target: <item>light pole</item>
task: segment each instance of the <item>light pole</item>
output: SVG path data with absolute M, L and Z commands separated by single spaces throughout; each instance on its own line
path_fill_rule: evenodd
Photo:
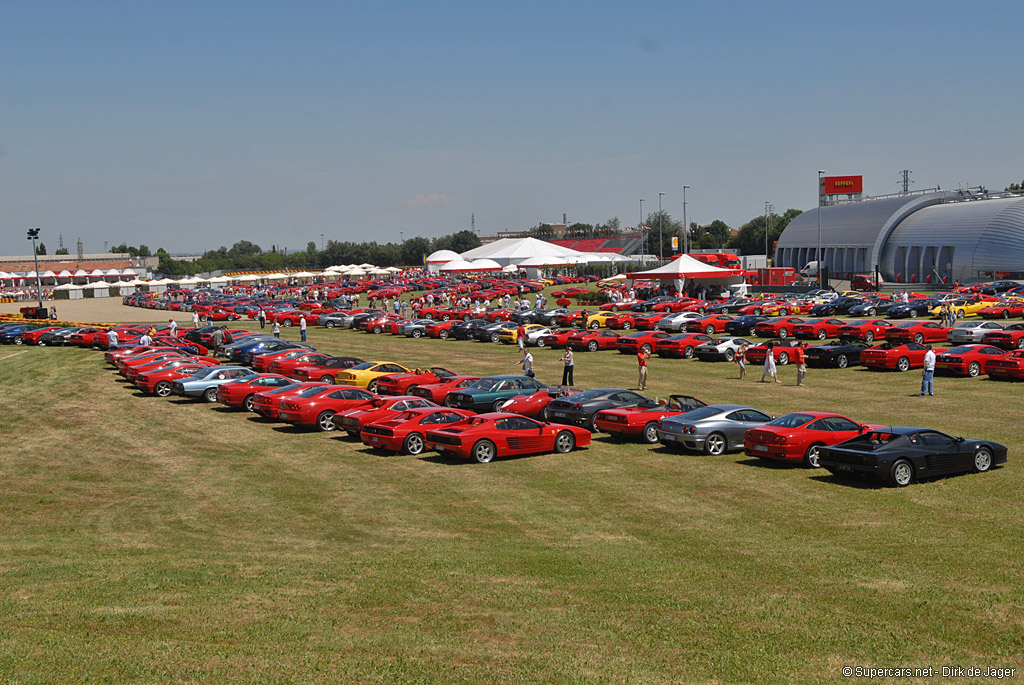
M 818 242 L 816 255 L 817 259 L 817 271 L 819 288 L 822 286 L 822 275 L 823 261 L 822 254 L 821 231 L 821 216 L 820 212 L 822 200 L 821 185 L 822 174 L 826 173 L 825 170 L 818 170 L 818 187 L 819 197 L 817 211 Z
M 687 220 L 687 208 L 686 191 L 691 187 L 688 185 L 683 185 L 683 211 L 684 233 L 684 241 L 683 254 L 687 253 L 689 249 L 688 236 L 689 232 L 689 228 Z
M 769 233 L 768 220 L 768 210 L 769 202 L 765 200 L 765 241 L 766 263 L 767 267 L 768 251 Z
M 646 234 L 643 229 L 643 204 L 645 201 L 644 197 L 639 200 L 640 206 L 640 221 L 638 225 L 638 229 L 641 230 L 642 240 L 642 244 L 641 253 L 642 251 L 641 259 L 645 264 L 646 244 Z
M 27 239 L 32 240 L 36 279 L 37 283 L 37 293 L 39 308 L 43 308 L 41 292 L 41 280 L 39 275 L 38 258 L 38 252 L 36 246 L 36 239 L 37 241 L 41 228 L 34 228 L 27 231 Z
M 321 238 L 321 251 L 324 251 L 324 234 L 322 233 L 320 234 Z
M 666 192 L 659 192 L 659 261 L 664 261 L 663 254 L 663 238 L 662 234 L 663 228 L 662 199 Z

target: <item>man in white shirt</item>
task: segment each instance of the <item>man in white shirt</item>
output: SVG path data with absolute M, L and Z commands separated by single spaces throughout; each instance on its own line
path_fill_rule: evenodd
M 534 358 L 527 348 L 524 348 L 522 358 L 514 365 L 518 366 L 522 366 L 525 375 L 531 378 L 536 377 L 533 368 Z
M 926 345 L 927 351 L 924 357 L 924 361 L 922 381 L 920 396 L 925 396 L 926 392 L 930 396 L 934 396 L 934 387 L 933 382 L 936 358 L 936 356 L 930 345 Z
M 198 328 L 199 326 L 199 319 L 198 312 L 194 311 L 192 313 L 192 324 L 193 328 Z
M 118 348 L 118 336 L 116 331 L 112 329 L 107 332 L 108 349 L 112 350 Z
M 169 333 L 171 337 L 177 337 L 177 333 L 178 325 L 174 319 L 169 319 Z
M 303 313 L 300 317 L 299 325 L 301 341 L 306 343 L 307 323 Z

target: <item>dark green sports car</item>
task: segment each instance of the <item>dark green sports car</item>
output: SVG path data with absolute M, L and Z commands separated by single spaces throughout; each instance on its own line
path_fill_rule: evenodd
M 472 385 L 449 394 L 446 400 L 446 404 L 453 407 L 480 412 L 499 411 L 501 404 L 510 399 L 523 394 L 532 394 L 548 386 L 531 377 L 507 375 L 509 376 L 494 376 L 481 378 Z

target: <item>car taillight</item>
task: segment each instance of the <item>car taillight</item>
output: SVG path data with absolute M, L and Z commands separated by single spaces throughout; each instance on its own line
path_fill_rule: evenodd
M 784 445 L 787 444 L 787 440 L 785 436 L 783 435 L 775 435 L 775 443 L 780 445 Z
M 571 405 L 574 410 L 578 410 L 582 409 L 582 405 L 578 403 L 575 403 Z

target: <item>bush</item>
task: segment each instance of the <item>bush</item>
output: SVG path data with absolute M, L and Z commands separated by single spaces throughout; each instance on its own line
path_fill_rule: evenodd
M 576 297 L 579 304 L 584 304 L 599 305 L 611 301 L 606 291 L 592 291 L 590 292 L 583 293 Z

